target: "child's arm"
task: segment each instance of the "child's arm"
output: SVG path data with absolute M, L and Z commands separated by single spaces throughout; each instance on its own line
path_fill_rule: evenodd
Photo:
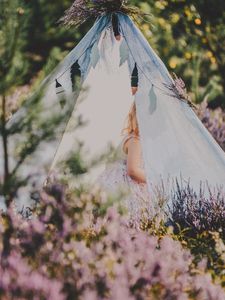
M 127 143 L 128 152 L 127 159 L 127 170 L 128 174 L 131 178 L 139 183 L 146 183 L 146 179 L 145 175 L 144 170 L 141 166 L 141 158 L 142 156 L 141 151 L 141 147 L 140 142 L 138 138 L 133 137 L 129 139 Z

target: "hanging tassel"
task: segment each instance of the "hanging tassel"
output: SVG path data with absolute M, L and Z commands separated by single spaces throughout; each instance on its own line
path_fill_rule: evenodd
M 59 83 L 57 79 L 55 79 L 56 83 L 56 93 L 57 95 L 65 92 L 65 91 L 61 84 Z
M 134 87 L 138 87 L 138 80 L 139 82 L 138 77 L 138 70 L 136 62 L 135 61 L 135 65 L 134 68 L 132 72 L 131 79 L 131 86 Z
M 118 17 L 114 12 L 112 15 L 112 26 L 115 38 L 118 40 L 120 40 L 121 36 L 120 38 L 119 23 Z
M 72 87 L 72 91 L 74 91 L 76 88 L 77 83 L 76 80 L 78 76 L 80 79 L 81 75 L 80 66 L 78 62 L 78 60 L 76 60 L 76 62 L 71 66 L 70 71 L 70 75 Z

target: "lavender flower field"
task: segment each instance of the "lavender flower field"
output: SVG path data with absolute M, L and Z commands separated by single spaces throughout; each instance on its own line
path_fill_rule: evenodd
M 224 285 L 224 252 L 223 235 L 221 230 L 213 231 L 212 222 L 210 218 L 206 227 L 200 228 L 196 224 L 197 220 L 182 228 L 182 222 L 190 220 L 190 215 L 198 218 L 196 210 L 191 208 L 191 204 L 187 207 L 186 216 L 184 207 L 183 219 L 179 219 L 179 207 L 174 207 L 174 219 L 181 228 L 166 224 L 157 219 L 150 222 L 143 221 L 138 229 L 129 225 L 129 220 L 123 210 L 120 202 L 111 203 L 105 194 L 98 190 L 87 193 L 80 191 L 69 191 L 59 184 L 54 184 L 41 193 L 40 203 L 35 210 L 32 218 L 25 218 L 16 212 L 13 206 L 9 209 L 9 214 L 1 216 L 1 232 L 0 247 L 2 262 L 0 269 L 0 293 L 1 299 L 210 299 L 221 300 L 225 298 Z M 217 217 L 224 223 L 224 206 L 219 202 L 218 216 L 214 208 L 212 212 L 212 217 Z M 7 231 L 11 231 L 11 237 L 7 245 L 7 250 L 3 248 Z M 192 228 L 199 230 L 194 235 L 189 233 Z
M 223 110 L 220 107 L 214 110 L 210 110 L 207 106 L 207 102 L 206 100 L 201 103 L 199 112 L 198 113 L 199 117 L 205 126 L 210 132 L 220 145 L 223 149 L 225 152 L 225 114 Z

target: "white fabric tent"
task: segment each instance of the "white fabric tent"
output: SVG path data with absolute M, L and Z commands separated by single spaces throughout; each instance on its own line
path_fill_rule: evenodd
M 44 81 L 42 85 L 46 87 L 46 93 L 43 99 L 43 119 L 56 112 L 63 117 L 69 112 L 73 114 L 66 123 L 66 129 L 58 146 L 54 143 L 43 143 L 37 152 L 27 162 L 22 173 L 26 173 L 40 171 L 43 166 L 49 166 L 51 171 L 57 169 L 61 162 L 67 159 L 70 153 L 76 149 L 79 142 L 84 142 L 85 158 L 87 162 L 97 155 L 106 150 L 109 143 L 118 148 L 121 138 L 121 131 L 131 103 L 135 100 L 137 108 L 137 114 L 140 131 L 141 143 L 149 191 L 156 206 L 157 204 L 157 187 L 164 182 L 168 195 L 173 188 L 176 178 L 184 187 L 189 182 L 194 190 L 198 191 L 201 182 L 207 183 L 212 187 L 225 185 L 225 154 L 221 148 L 206 129 L 190 106 L 173 91 L 174 82 L 166 67 L 148 43 L 143 35 L 130 18 L 122 13 L 116 13 L 122 38 L 120 42 L 116 40 L 113 34 L 110 14 L 106 14 L 99 18 L 87 34 Z M 76 61 L 79 65 L 82 79 L 82 90 L 76 102 L 70 80 L 72 68 Z M 133 98 L 131 94 L 130 79 L 135 63 L 138 70 L 139 82 L 138 91 Z M 56 93 L 55 80 L 58 80 L 59 88 L 65 91 L 66 103 L 66 108 L 61 108 Z M 80 179 L 94 181 L 103 168 L 102 164 Z M 88 124 L 74 131 L 74 125 L 81 116 Z M 40 177 L 42 183 L 46 173 Z

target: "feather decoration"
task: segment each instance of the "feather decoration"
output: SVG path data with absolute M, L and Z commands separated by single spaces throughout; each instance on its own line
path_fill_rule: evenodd
M 149 98 L 150 102 L 149 109 L 150 114 L 153 114 L 157 107 L 157 97 L 154 90 L 154 86 L 152 84 L 149 94 Z
M 64 93 L 65 91 L 61 84 L 59 83 L 57 79 L 55 79 L 56 85 L 56 94 L 58 95 Z
M 128 59 L 129 55 L 129 50 L 125 39 L 123 39 L 120 45 L 120 66 Z
M 133 17 L 139 17 L 141 18 L 147 16 L 151 16 L 151 14 L 143 12 L 142 10 L 137 7 L 128 5 L 128 0 L 75 0 L 71 7 L 66 10 L 64 14 L 56 23 L 62 23 L 63 25 L 72 26 L 72 25 L 77 27 L 92 17 L 96 18 L 106 13 L 121 12 L 125 14 L 129 15 Z
M 91 63 L 91 64 L 93 67 L 94 68 L 95 68 L 100 58 L 99 47 L 98 49 L 98 44 L 96 41 L 95 43 L 92 47 L 91 54 L 91 59 L 90 57 Z
M 65 99 L 65 94 L 64 96 L 65 91 L 63 87 L 58 81 L 59 80 L 55 79 L 56 85 L 56 93 L 58 97 L 60 105 L 63 110 L 64 107 L 66 102 Z

